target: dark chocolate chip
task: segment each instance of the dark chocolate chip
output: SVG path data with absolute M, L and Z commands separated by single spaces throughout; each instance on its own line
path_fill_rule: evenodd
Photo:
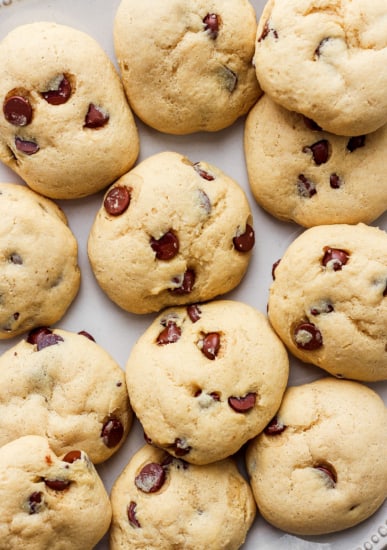
M 202 313 L 198 305 L 196 304 L 192 304 L 187 307 L 187 313 L 189 317 L 192 322 L 193 323 L 197 322 L 201 317 L 201 313 Z
M 18 137 L 15 137 L 15 145 L 18 151 L 19 151 L 27 155 L 32 155 L 37 153 L 40 149 L 39 145 L 34 141 L 30 140 L 24 140 Z
M 176 456 L 181 457 L 186 455 L 190 452 L 191 448 L 184 439 L 176 438 L 174 444 L 170 447 Z
M 155 239 L 154 237 L 151 237 L 150 242 L 151 247 L 156 254 L 156 258 L 160 260 L 167 261 L 173 258 L 178 254 L 179 250 L 179 240 L 176 234 L 171 230 L 166 233 L 159 239 Z
M 109 448 L 113 448 L 117 446 L 120 442 L 122 438 L 124 433 L 124 429 L 122 424 L 120 420 L 111 416 L 104 424 L 101 431 L 101 435 L 104 445 Z
M 274 37 L 274 38 L 277 39 L 278 39 L 278 34 L 276 30 L 270 27 L 269 21 L 267 20 L 264 25 L 262 32 L 258 39 L 258 42 L 260 42 L 266 38 L 271 32 Z
M 156 341 L 158 345 L 165 345 L 177 342 L 181 336 L 181 328 L 177 326 L 175 322 L 169 320 L 165 328 L 159 334 Z
M 332 304 L 328 302 L 325 302 L 317 307 L 317 306 L 310 308 L 310 312 L 313 316 L 317 316 L 324 313 L 330 313 L 334 311 L 334 308 Z
M 286 428 L 286 427 L 282 422 L 278 420 L 277 416 L 275 416 L 266 427 L 263 432 L 267 435 L 278 435 L 282 433 Z
M 61 460 L 68 463 L 73 463 L 76 461 L 81 459 L 82 458 L 82 454 L 81 451 L 77 450 L 73 450 L 73 451 L 68 452 Z
M 87 331 L 81 330 L 83 331 L 79 331 L 78 334 L 83 336 L 94 342 L 95 342 L 95 340 L 93 336 L 89 333 Z
M 322 39 L 319 44 L 315 50 L 315 55 L 316 57 L 320 57 L 321 53 L 323 48 L 330 39 L 331 38 L 327 37 L 323 39 Z
M 306 198 L 310 198 L 317 193 L 316 187 L 314 183 L 310 180 L 306 178 L 303 174 L 298 175 L 297 186 L 298 193 L 299 195 Z
M 306 322 L 301 322 L 296 328 L 294 332 L 294 339 L 297 346 L 298 347 L 305 350 L 311 351 L 319 349 L 323 344 L 323 340 L 322 335 L 319 329 L 312 323 Z
M 29 513 L 30 515 L 35 514 L 39 512 L 42 506 L 43 498 L 43 493 L 41 492 L 34 492 L 29 496 L 28 501 L 28 505 Z
M 11 95 L 4 100 L 3 107 L 3 112 L 6 119 L 9 123 L 15 126 L 23 127 L 27 125 L 31 122 L 33 113 L 32 107 L 27 97 L 20 95 Z
M 44 482 L 46 486 L 53 490 L 58 491 L 62 491 L 66 490 L 69 486 L 71 482 L 70 480 L 52 479 L 44 479 Z
M 333 487 L 335 487 L 335 486 L 337 482 L 337 474 L 335 470 L 332 465 L 325 463 L 323 464 L 317 464 L 314 468 L 324 474 L 324 475 L 327 480 L 329 485 Z
M 42 97 L 51 105 L 60 105 L 66 103 L 71 96 L 72 90 L 70 82 L 63 74 L 61 79 L 58 83 L 57 88 L 48 90 L 41 93 Z
M 255 236 L 253 228 L 248 224 L 246 224 L 246 228 L 245 232 L 234 237 L 233 240 L 234 247 L 237 251 L 242 252 L 248 252 L 254 247 L 255 241 Z
M 355 136 L 350 138 L 348 142 L 346 147 L 348 151 L 352 152 L 351 153 L 357 149 L 365 146 L 366 137 L 365 135 L 361 135 L 359 136 Z
M 180 282 L 180 286 L 176 287 L 177 288 L 170 289 L 170 292 L 177 295 L 182 295 L 189 294 L 192 290 L 194 286 L 195 282 L 195 278 L 196 278 L 194 270 L 188 269 L 184 274 L 182 280 L 179 278 L 174 278 L 173 281 L 175 283 Z
M 204 17 L 203 22 L 205 31 L 208 31 L 210 38 L 215 40 L 217 38 L 220 24 L 219 16 L 217 14 L 213 13 L 209 13 Z
M 137 506 L 136 502 L 132 501 L 128 504 L 127 510 L 127 514 L 129 522 L 134 528 L 141 528 L 141 526 L 136 516 L 136 510 Z
M 12 253 L 9 257 L 10 262 L 16 265 L 22 265 L 23 263 L 23 261 L 20 255 L 16 253 Z
M 330 149 L 328 140 L 324 139 L 318 141 L 311 145 L 303 148 L 303 152 L 312 152 L 313 159 L 316 165 L 320 165 L 326 163 L 329 158 Z
M 166 477 L 164 468 L 160 464 L 156 463 L 149 463 L 143 467 L 139 473 L 135 478 L 135 484 L 137 488 L 143 492 L 148 493 L 153 493 L 159 491 L 163 485 L 165 481 Z
M 324 255 L 322 259 L 322 265 L 330 269 L 337 271 L 341 270 L 344 265 L 346 265 L 349 259 L 349 254 L 344 250 L 327 247 L 324 247 Z
M 62 337 L 58 334 L 54 334 L 49 328 L 45 327 L 39 327 L 41 328 L 33 329 L 29 334 L 27 340 L 28 343 L 32 344 L 37 346 L 37 351 L 40 351 L 45 348 L 59 343 L 64 341 Z
M 322 131 L 322 128 L 313 120 L 312 119 L 305 116 L 303 116 L 304 123 L 307 128 L 313 131 Z
M 332 173 L 330 176 L 330 187 L 333 189 L 338 189 L 343 186 L 344 183 L 342 179 L 336 173 Z
M 231 408 L 236 412 L 240 413 L 244 413 L 254 408 L 256 401 L 256 393 L 251 392 L 244 395 L 246 396 L 240 397 L 231 396 L 228 398 L 228 402 Z
M 383 297 L 386 297 L 387 295 L 387 281 L 386 284 L 383 294 Z
M 211 181 L 215 180 L 215 177 L 211 174 L 205 170 L 201 168 L 201 166 L 199 162 L 193 164 L 193 167 L 197 173 L 198 173 L 201 178 L 206 180 L 207 181 Z
M 276 269 L 278 266 L 281 260 L 282 259 L 278 259 L 277 261 L 273 263 L 271 273 L 273 281 L 274 279 L 275 281 L 275 273 Z
M 121 186 L 117 186 L 109 190 L 104 200 L 104 207 L 108 214 L 115 216 L 120 215 L 126 211 L 129 206 L 131 200 L 131 196 L 130 191 L 127 187 Z
M 212 332 L 205 335 L 199 342 L 199 346 L 203 354 L 210 360 L 214 360 L 218 354 L 220 347 L 220 334 L 216 332 Z
M 99 107 L 91 103 L 88 108 L 88 111 L 85 117 L 84 127 L 94 129 L 100 128 L 106 125 L 109 120 L 109 115 L 105 112 Z

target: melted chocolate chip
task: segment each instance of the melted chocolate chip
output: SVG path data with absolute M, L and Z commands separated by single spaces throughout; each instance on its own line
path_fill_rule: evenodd
M 314 316 L 318 316 L 318 315 L 326 313 L 330 313 L 334 311 L 334 308 L 332 304 L 328 302 L 325 302 L 318 306 L 313 307 L 310 309 L 310 313 Z
M 136 502 L 132 501 L 128 504 L 127 510 L 127 514 L 129 522 L 134 528 L 141 528 L 141 526 L 136 516 L 136 510 L 137 506 Z
M 322 259 L 322 265 L 327 268 L 336 271 L 341 270 L 343 266 L 347 264 L 349 258 L 349 254 L 344 250 L 327 247 L 324 247 L 324 255 Z
M 332 465 L 324 463 L 325 464 L 319 464 L 315 466 L 314 467 L 314 468 L 322 473 L 327 480 L 329 485 L 334 488 L 337 482 L 337 475 L 335 470 Z
M 183 295 L 188 294 L 192 291 L 195 281 L 196 276 L 194 270 L 188 269 L 184 274 L 182 280 L 180 281 L 180 278 L 174 278 L 173 281 L 175 283 L 180 282 L 180 283 L 180 286 L 169 290 L 174 294 L 179 295 Z
M 258 39 L 258 42 L 260 42 L 265 39 L 266 39 L 269 34 L 270 34 L 271 32 L 275 39 L 278 39 L 278 34 L 276 30 L 270 27 L 269 21 L 267 20 L 264 25 L 262 32 Z
M 34 491 L 36 492 L 31 493 L 29 497 L 28 498 L 28 507 L 29 513 L 30 515 L 35 514 L 36 514 L 41 511 L 43 500 L 43 495 L 44 494 L 39 491 Z
M 298 347 L 305 350 L 311 351 L 319 349 L 323 344 L 323 340 L 322 335 L 318 328 L 312 323 L 304 322 L 299 324 L 296 328 L 294 332 L 294 339 L 297 346 Z
M 122 424 L 120 420 L 116 418 L 112 417 L 105 422 L 101 431 L 101 435 L 104 445 L 109 448 L 113 448 L 117 446 L 120 442 L 122 438 L 124 433 L 124 429 Z
M 352 153 L 354 151 L 357 149 L 365 146 L 366 136 L 363 135 L 359 136 L 351 137 L 348 142 L 346 147 L 348 151 Z
M 106 125 L 109 120 L 109 115 L 105 112 L 99 107 L 91 103 L 89 106 L 88 111 L 85 117 L 84 127 L 94 129 L 100 128 Z
M 266 427 L 263 432 L 267 435 L 278 435 L 282 433 L 286 428 L 286 427 L 282 422 L 278 420 L 277 416 L 275 416 Z
M 312 152 L 313 159 L 316 165 L 320 165 L 326 163 L 329 158 L 329 153 L 330 149 L 328 140 L 323 139 L 323 140 L 318 141 L 311 145 L 303 148 L 303 152 Z
M 229 396 L 228 402 L 231 408 L 236 412 L 240 413 L 244 413 L 254 408 L 256 401 L 256 393 L 251 392 L 242 397 Z
M 33 113 L 32 107 L 30 103 L 28 98 L 21 95 L 9 95 L 5 100 L 3 104 L 3 112 L 6 119 L 9 123 L 15 126 L 22 127 L 27 125 L 31 122 Z
M 255 236 L 253 228 L 248 224 L 246 224 L 246 229 L 244 233 L 236 236 L 233 239 L 234 248 L 240 252 L 248 252 L 254 247 L 255 241 Z
M 176 438 L 174 444 L 170 447 L 176 456 L 181 457 L 186 455 L 190 452 L 191 448 L 184 439 Z
M 278 266 L 281 260 L 282 259 L 278 259 L 277 261 L 273 263 L 271 273 L 273 281 L 274 279 L 275 281 L 275 273 L 276 269 Z
M 192 304 L 187 307 L 187 313 L 189 317 L 192 322 L 193 323 L 197 322 L 201 317 L 201 313 L 202 313 L 198 305 L 196 304 Z
M 18 137 L 15 137 L 15 145 L 18 151 L 19 151 L 27 155 L 32 155 L 37 153 L 40 149 L 39 145 L 34 141 L 24 140 Z
M 336 173 L 332 173 L 330 176 L 330 187 L 333 189 L 338 189 L 343 186 L 343 181 Z
M 117 186 L 109 190 L 104 200 L 104 207 L 108 214 L 113 216 L 117 216 L 122 214 L 126 211 L 129 206 L 131 199 L 131 195 L 129 189 L 123 186 Z
M 206 180 L 207 181 L 211 181 L 215 180 L 215 177 L 211 174 L 205 170 L 201 168 L 201 166 L 199 162 L 194 164 L 193 163 L 193 167 L 197 173 L 198 173 L 201 178 Z
M 159 334 L 156 341 L 158 345 L 165 345 L 177 342 L 181 336 L 181 328 L 176 325 L 176 323 L 170 320 L 167 324 L 165 328 Z
M 209 13 L 204 17 L 203 22 L 204 26 L 204 30 L 207 31 L 211 39 L 215 40 L 217 38 L 220 24 L 220 19 L 218 15 L 214 13 Z
M 220 347 L 220 334 L 216 332 L 212 332 L 205 335 L 199 342 L 199 346 L 203 354 L 210 360 L 214 360 L 218 354 Z
M 37 345 L 37 352 L 45 348 L 59 343 L 64 341 L 62 337 L 58 334 L 54 334 L 49 328 L 45 327 L 40 327 L 31 331 L 28 336 L 27 342 L 33 345 Z
M 179 240 L 177 236 L 174 232 L 170 230 L 166 233 L 159 239 L 151 237 L 150 242 L 151 247 L 156 254 L 156 258 L 163 261 L 167 261 L 171 259 L 177 255 L 179 251 Z
M 81 459 L 82 458 L 82 454 L 81 451 L 77 450 L 75 450 L 68 452 L 62 459 L 62 461 L 69 463 L 73 463 L 76 461 Z
M 313 120 L 305 116 L 303 116 L 303 120 L 306 127 L 311 130 L 314 131 L 322 131 L 322 128 Z
M 322 39 L 317 47 L 315 51 L 315 56 L 320 58 L 322 51 L 323 48 L 330 39 L 331 38 L 327 37 L 323 39 Z
M 83 336 L 94 342 L 95 342 L 95 340 L 93 336 L 89 333 L 87 331 L 81 330 L 83 331 L 79 331 L 78 334 Z
M 164 468 L 160 464 L 156 463 L 149 463 L 143 467 L 139 473 L 135 478 L 135 484 L 137 488 L 143 492 L 148 493 L 153 493 L 159 491 L 163 485 L 166 479 L 165 472 Z
M 47 487 L 53 490 L 58 491 L 62 491 L 66 490 L 69 486 L 71 482 L 70 480 L 52 479 L 44 479 L 44 482 Z
M 310 180 L 306 178 L 303 174 L 298 175 L 297 186 L 298 193 L 299 195 L 306 198 L 310 198 L 317 193 L 316 187 L 314 183 Z
M 60 105 L 66 103 L 71 96 L 72 90 L 70 82 L 63 74 L 61 78 L 57 84 L 57 88 L 48 90 L 41 93 L 42 97 L 51 105 Z

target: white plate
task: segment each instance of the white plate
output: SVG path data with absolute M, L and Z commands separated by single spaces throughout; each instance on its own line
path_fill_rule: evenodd
M 246 302 L 265 313 L 273 263 L 280 258 L 289 244 L 303 230 L 298 226 L 277 221 L 259 208 L 252 197 L 248 184 L 243 153 L 243 119 L 230 128 L 215 134 L 196 134 L 189 136 L 174 136 L 158 133 L 138 122 L 141 144 L 140 161 L 157 152 L 171 150 L 184 154 L 194 161 L 205 160 L 217 166 L 237 181 L 245 189 L 253 209 L 256 244 L 252 260 L 247 274 L 241 285 L 225 297 Z M 101 204 L 102 194 L 75 201 L 58 201 L 68 217 L 69 223 L 79 242 L 79 261 L 82 274 L 82 281 L 79 294 L 65 317 L 58 323 L 59 327 L 72 331 L 87 330 L 116 360 L 124 368 L 133 343 L 148 326 L 153 316 L 137 316 L 122 311 L 105 296 L 96 284 L 89 265 L 86 246 L 88 234 L 95 215 Z M 69 25 L 84 31 L 95 37 L 114 62 L 112 30 L 114 16 L 120 0 L 0 0 L 0 39 L 15 26 L 33 21 L 50 20 Z M 337 534 L 315 537 L 294 537 L 273 528 L 258 516 L 242 550 L 365 550 L 380 550 L 387 547 L 387 501 L 374 516 L 356 527 Z M 108 463 L 100 465 L 98 469 L 108 491 L 132 455 L 144 442 L 141 428 L 136 423 L 124 446 Z M 305 383 L 324 375 L 319 369 L 301 364 L 293 358 L 291 364 L 290 385 Z M 21 182 L 19 178 L 7 168 L 0 165 L 0 182 Z M 387 401 L 387 383 L 370 384 Z M 18 339 L 0 342 L 0 354 L 15 344 Z M 259 17 L 265 0 L 251 0 Z M 387 230 L 387 213 L 373 224 Z M 96 550 L 108 550 L 108 540 L 106 536 L 97 546 Z

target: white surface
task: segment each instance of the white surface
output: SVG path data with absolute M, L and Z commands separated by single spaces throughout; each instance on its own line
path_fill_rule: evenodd
M 253 257 L 247 275 L 238 288 L 224 297 L 247 302 L 265 313 L 273 263 L 280 258 L 289 244 L 303 230 L 296 225 L 279 222 L 261 210 L 255 203 L 248 186 L 243 150 L 243 119 L 230 128 L 215 134 L 198 134 L 180 137 L 161 134 L 138 122 L 141 144 L 140 161 L 157 152 L 168 150 L 180 152 L 194 161 L 205 160 L 217 166 L 237 181 L 247 192 L 253 212 L 256 241 Z M 88 261 L 86 248 L 88 234 L 95 215 L 101 204 L 102 193 L 94 196 L 74 201 L 58 201 L 68 217 L 70 226 L 77 238 L 79 246 L 79 260 L 82 276 L 81 288 L 78 296 L 65 317 L 58 323 L 58 327 L 73 331 L 87 330 L 116 360 L 124 368 L 134 342 L 150 323 L 154 316 L 135 316 L 120 310 L 100 290 L 92 274 Z M 42 20 L 50 20 L 75 27 L 95 37 L 114 62 L 112 31 L 113 19 L 120 0 L 0 0 L 0 39 L 11 29 L 20 24 Z M 387 545 L 387 503 L 370 519 L 353 529 L 334 535 L 300 538 L 291 536 L 273 528 L 258 516 L 244 546 L 243 550 L 366 550 L 379 550 Z M 98 468 L 108 490 L 131 456 L 144 442 L 141 428 L 136 424 L 123 447 L 112 459 Z M 293 358 L 291 364 L 290 384 L 301 384 L 322 376 L 323 372 L 314 367 L 303 365 Z M 20 182 L 19 178 L 4 166 L 0 166 L 0 182 Z M 370 385 L 387 401 L 387 382 Z M 0 342 L 0 354 L 21 339 L 20 338 Z M 264 4 L 264 0 L 251 0 L 259 17 Z M 387 230 L 387 213 L 373 224 Z M 97 550 L 108 550 L 108 541 L 106 537 L 97 546 Z

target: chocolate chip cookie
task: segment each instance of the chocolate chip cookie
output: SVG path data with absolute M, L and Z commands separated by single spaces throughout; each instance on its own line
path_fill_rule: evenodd
M 274 280 L 270 289 L 268 315 L 274 329 L 292 353 L 303 361 L 314 364 L 336 376 L 365 381 L 387 380 L 387 233 L 381 229 L 363 224 L 353 225 L 337 224 L 328 226 L 319 226 L 308 229 L 291 243 L 274 271 Z
M 111 61 L 98 43 L 90 36 L 74 28 L 49 22 L 35 22 L 17 27 L 4 38 L 0 46 L 0 160 L 12 169 L 33 189 L 50 198 L 65 199 L 79 198 L 96 192 L 106 187 L 133 166 L 138 154 L 139 146 L 137 130 L 118 75 Z
M 0 311 L 0 339 L 11 338 L 40 325 L 52 325 L 62 318 L 78 292 L 80 281 L 80 274 L 77 257 L 77 243 L 63 212 L 54 202 L 32 191 L 25 186 L 8 183 L 0 183 Z
M 94 464 L 105 461 L 120 448 L 128 433 L 132 419 L 132 412 L 128 400 L 124 372 L 102 347 L 97 344 L 87 332 L 82 331 L 78 334 L 58 329 L 40 328 L 32 331 L 26 339 L 13 346 L 0 357 L 0 375 L 2 382 L 0 389 L 0 446 L 23 435 L 34 434 L 47 437 L 51 448 L 59 456 L 75 448 L 85 451 Z
M 246 120 L 244 140 L 246 162 L 250 187 L 258 204 L 280 220 L 294 221 L 305 227 L 337 223 L 355 224 L 360 222 L 371 223 L 387 210 L 387 187 L 385 183 L 385 153 L 387 145 L 387 125 L 368 135 L 348 137 L 339 136 L 323 131 L 311 120 L 295 112 L 288 111 L 274 102 L 265 94 L 251 110 Z
M 116 13 L 114 31 L 115 51 L 123 82 L 131 107 L 146 124 L 160 131 L 173 134 L 187 134 L 199 131 L 216 131 L 229 126 L 252 106 L 259 96 L 260 92 L 252 62 L 257 24 L 254 8 L 247 0 L 213 0 L 206 2 L 199 0 L 174 0 L 165 2 L 122 0 Z
M 240 283 L 248 267 L 255 240 L 250 207 L 244 191 L 237 183 L 216 167 L 205 162 L 192 162 L 182 155 L 171 152 L 162 152 L 147 158 L 116 182 L 106 193 L 101 207 L 95 218 L 88 240 L 88 251 L 92 269 L 99 284 L 111 300 L 127 311 L 135 313 L 150 313 L 171 305 L 205 301 L 232 290 Z
M 228 300 L 220 300 L 203 304 L 177 308 L 169 308 L 160 314 L 139 339 L 132 349 L 126 367 L 126 378 L 131 404 L 144 429 L 148 441 L 191 463 L 204 464 L 220 460 L 237 452 L 245 442 L 258 434 L 263 429 L 279 407 L 288 379 L 288 357 L 284 347 L 269 325 L 265 316 L 250 306 L 242 303 Z
M 372 515 L 383 503 L 387 495 L 387 410 L 381 398 L 375 391 L 358 382 L 325 378 L 305 385 L 289 387 L 278 412 L 262 434 L 251 443 L 247 450 L 246 461 L 253 491 L 260 512 L 267 521 L 282 530 L 299 535 L 316 535 L 340 531 L 356 525 Z
M 199 467 L 172 457 L 165 452 L 147 445 L 137 451 L 114 484 L 111 495 L 113 518 L 110 534 L 110 550 L 126 548 L 154 550 L 169 550 L 173 548 L 217 550 L 236 550 L 240 548 L 255 517 L 256 507 L 249 485 L 239 472 L 233 459 L 226 459 L 217 463 Z

